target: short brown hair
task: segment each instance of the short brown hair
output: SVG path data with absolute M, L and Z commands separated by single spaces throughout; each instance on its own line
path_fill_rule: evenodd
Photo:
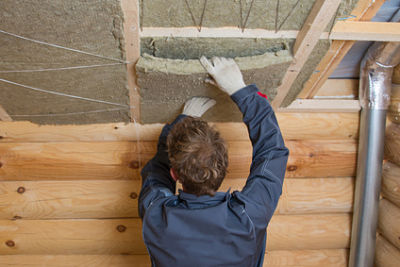
M 184 188 L 185 192 L 197 195 L 198 196 L 207 194 L 213 196 L 220 186 L 227 172 L 228 162 L 228 157 L 227 148 L 225 142 L 220 136 L 219 132 L 201 119 L 188 116 L 183 119 L 175 125 L 170 132 L 167 139 L 168 152 L 171 165 L 178 177 Z

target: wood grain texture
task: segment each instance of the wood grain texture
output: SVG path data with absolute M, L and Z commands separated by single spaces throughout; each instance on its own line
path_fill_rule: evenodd
M 381 199 L 379 206 L 379 211 L 378 224 L 379 232 L 391 243 L 400 250 L 400 208 L 396 206 L 389 201 L 385 199 Z
M 361 110 L 360 104 L 358 100 L 344 99 L 295 99 L 290 105 L 285 108 L 280 108 L 279 111 L 282 112 L 296 112 L 294 113 L 303 112 L 318 112 L 318 110 L 326 112 L 330 112 L 334 113 L 341 112 L 348 112 L 357 113 Z
M 127 124 L 121 123 L 114 123 L 87 125 L 57 125 L 59 126 L 45 125 L 41 126 L 28 122 L 0 122 L 0 142 L 63 142 L 86 141 L 157 141 L 163 125 L 161 124 L 148 124 L 144 125 L 131 123 Z M 340 113 L 336 114 L 332 113 L 277 113 L 277 118 L 282 132 L 286 139 L 353 139 L 358 137 L 359 114 L 353 113 Z M 221 133 L 224 139 L 228 141 L 244 141 L 249 140 L 247 129 L 243 123 L 213 123 Z
M 370 41 L 393 42 L 400 42 L 400 24 L 391 22 L 375 22 L 345 21 L 338 21 L 332 30 L 331 37 L 336 40 L 347 40 Z
M 386 158 L 390 161 L 398 165 L 400 165 L 400 125 L 398 124 L 392 123 L 386 128 L 385 141 L 385 145 L 384 143 L 385 149 L 385 158 Z
M 107 181 L 101 180 L 97 181 L 36 181 L 0 182 L 0 219 L 64 219 L 83 218 L 87 219 L 138 217 L 138 197 L 141 185 L 141 181 L 123 181 L 119 180 Z M 342 213 L 351 212 L 352 208 L 354 179 L 349 177 L 346 178 L 286 179 L 283 186 L 283 191 L 275 214 L 307 214 L 330 213 Z M 219 191 L 236 190 L 241 190 L 245 183 L 246 179 L 226 179 Z M 19 189 L 25 192 L 19 193 Z
M 355 42 L 351 41 L 334 40 L 332 43 L 330 48 L 323 58 L 310 78 L 305 84 L 302 91 L 298 96 L 300 98 L 312 98 L 316 95 L 318 91 L 333 72 L 340 63 L 344 57 L 351 48 Z M 369 21 L 373 18 L 385 1 L 386 0 L 359 0 L 355 8 L 351 13 L 351 14 L 356 17 L 347 19 L 346 21 Z
M 88 267 L 139 267 L 150 267 L 150 258 L 146 255 L 4 255 L 0 257 L 0 265 L 5 267 L 17 265 L 21 267 L 79 267 L 83 266 Z M 335 250 L 302 250 L 280 251 L 270 251 L 265 255 L 263 267 L 285 266 L 308 267 L 314 266 L 317 267 L 323 266 L 328 267 L 343 267 L 347 266 L 347 257 L 348 251 L 345 249 L 339 249 Z
M 377 237 L 375 255 L 375 263 L 376 267 L 396 267 L 400 266 L 400 250 L 395 247 L 383 237 L 379 235 Z
M 395 164 L 388 162 L 387 162 L 383 165 L 382 178 L 382 195 L 391 202 L 396 205 L 400 208 L 400 167 Z
M 322 33 L 336 13 L 336 11 L 340 4 L 341 0 L 317 0 L 314 4 L 297 37 L 293 49 L 293 61 L 289 67 L 282 80 L 282 84 L 277 89 L 277 94 L 272 103 L 273 107 L 278 108 L 280 107 L 290 89 L 304 65 L 307 61 L 316 44 L 317 44 Z
M 319 90 L 314 97 L 320 99 L 330 97 L 328 98 L 338 97 L 336 98 L 341 98 L 345 97 L 349 99 L 356 99 L 358 95 L 358 91 L 359 81 L 358 79 L 328 79 Z
M 139 167 L 152 158 L 156 151 L 156 142 L 67 142 L 54 142 L 52 143 L 0 143 L 1 166 L 0 171 L 0 180 L 66 180 L 71 179 L 75 180 L 92 179 L 139 179 Z M 356 148 L 357 144 L 355 140 L 320 140 L 316 141 L 306 140 L 287 140 L 286 145 L 290 151 L 286 176 L 291 177 L 335 177 L 354 176 L 356 164 Z M 252 155 L 252 147 L 249 141 L 228 142 L 230 169 L 227 178 L 243 178 L 248 176 Z
M 0 255 L 35 254 L 140 254 L 147 254 L 142 238 L 141 219 L 112 219 L 104 220 L 98 219 L 95 220 L 0 220 Z M 339 249 L 348 248 L 349 244 L 350 220 L 350 214 L 343 214 L 331 215 L 277 215 L 272 218 L 268 231 L 267 250 L 318 249 Z M 8 247 L 10 243 L 14 245 Z
M 121 0 L 121 4 L 122 10 L 124 14 L 124 21 L 123 25 L 124 29 L 125 52 L 126 60 L 131 63 L 126 65 L 127 69 L 127 78 L 130 102 L 131 122 L 139 121 L 140 117 L 140 98 L 138 85 L 136 83 L 136 72 L 134 67 L 140 56 L 140 47 L 139 24 L 139 7 L 138 0 Z

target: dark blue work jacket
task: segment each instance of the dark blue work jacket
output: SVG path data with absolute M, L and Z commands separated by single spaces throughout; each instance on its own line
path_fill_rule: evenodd
M 265 251 L 266 229 L 273 214 L 282 191 L 282 186 L 289 152 L 285 145 L 274 113 L 268 101 L 258 93 L 256 85 L 249 85 L 232 95 L 232 99 L 236 103 L 243 114 L 243 121 L 247 125 L 253 148 L 252 162 L 249 176 L 244 187 L 241 192 L 237 191 L 230 193 L 218 192 L 213 197 L 205 195 L 199 197 L 180 191 L 178 195 L 174 194 L 176 185 L 170 174 L 170 164 L 166 148 L 166 138 L 172 126 L 185 116 L 181 115 L 171 124 L 165 125 L 160 135 L 157 153 L 153 159 L 149 161 L 142 171 L 143 184 L 139 199 L 139 212 L 143 222 L 143 237 L 149 253 L 153 266 L 164 266 L 173 267 L 187 266 L 191 267 L 226 266 L 262 266 Z

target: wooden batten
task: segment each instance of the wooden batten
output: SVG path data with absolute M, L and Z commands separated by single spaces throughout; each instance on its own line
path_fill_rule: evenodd
M 41 126 L 28 122 L 16 122 L 10 123 L 4 122 L 0 122 L 0 142 L 45 142 L 108 141 L 156 141 L 164 124 L 151 124 L 145 125 L 130 123 L 131 124 L 116 123 L 85 125 L 59 125 L 55 126 L 45 125 Z M 359 113 L 277 113 L 277 117 L 280 127 L 285 139 L 354 139 L 358 137 L 359 121 Z M 220 132 L 224 139 L 228 141 L 245 141 L 249 140 L 247 128 L 243 123 L 213 123 Z
M 343 21 L 338 21 L 335 25 L 330 36 L 332 39 L 339 40 L 347 40 L 370 41 L 395 42 L 400 42 L 400 24 L 398 23 L 377 22 Z
M 385 141 L 385 158 L 394 163 L 395 163 L 400 166 L 400 125 L 393 123 L 388 126 L 386 130 Z
M 138 198 L 142 181 L 124 181 L 118 180 L 108 181 L 98 180 L 96 181 L 24 181 L 0 182 L 0 204 L 0 219 L 67 219 L 80 218 L 84 219 L 138 217 Z M 349 177 L 345 178 L 286 179 L 283 186 L 283 192 L 279 201 L 275 214 L 310 214 L 333 213 L 344 213 L 351 212 L 353 198 L 354 178 Z M 241 190 L 246 183 L 246 179 L 226 179 L 219 191 L 236 190 Z
M 302 91 L 298 97 L 301 98 L 313 98 L 325 82 L 331 75 L 340 63 L 344 57 L 351 48 L 355 42 L 353 41 L 334 40 L 331 45 L 328 51 L 324 57 L 320 62 L 316 69 L 310 78 L 305 84 Z M 351 14 L 356 17 L 347 19 L 346 21 L 368 21 L 372 19 L 378 11 L 385 1 L 386 0 L 359 0 L 355 8 L 351 13 Z
M 314 48 L 318 41 L 322 33 L 331 20 L 340 4 L 341 0 L 321 0 L 315 2 L 307 18 L 297 36 L 293 49 L 294 58 L 293 61 L 289 67 L 282 80 L 282 84 L 278 87 L 277 92 L 272 104 L 275 108 L 279 108 L 287 95 L 290 89 Z
M 78 180 L 89 179 L 93 180 L 104 179 L 139 179 L 139 170 L 141 166 L 153 157 L 156 151 L 156 142 L 60 142 L 50 143 L 0 143 L 1 164 L 0 173 L 0 180 Z M 343 177 L 355 175 L 357 146 L 356 140 L 287 140 L 285 144 L 291 151 L 288 162 L 286 177 Z M 250 141 L 239 141 L 235 142 L 228 142 L 229 156 L 229 172 L 226 178 L 244 178 L 248 176 L 252 157 L 252 150 Z
M 54 254 L 146 254 L 147 250 L 142 240 L 141 219 L 108 219 L 76 220 L 0 220 L 0 244 L 7 244 L 0 251 L 0 255 Z M 349 247 L 349 242 L 351 218 L 350 214 L 328 214 L 324 215 L 277 215 L 272 218 L 268 230 L 267 250 L 285 250 L 308 249 L 312 250 L 325 249 L 343 249 Z
M 400 249 L 400 238 L 399 240 L 400 232 L 400 208 L 393 204 L 389 201 L 385 199 L 381 199 L 379 206 L 379 213 L 378 224 L 379 232 L 391 243 L 398 249 Z
M 395 164 L 388 162 L 386 162 L 383 167 L 382 180 L 382 195 L 391 202 L 398 206 L 400 209 L 400 167 Z
M 150 258 L 146 255 L 4 255 L 0 257 L 0 265 L 6 267 L 13 266 L 28 267 L 69 267 L 74 266 L 97 267 L 150 267 Z M 291 266 L 299 266 L 318 267 L 322 266 L 329 267 L 343 267 L 347 266 L 347 261 L 348 249 L 343 249 L 321 250 L 301 250 L 279 251 L 268 251 L 264 259 L 264 267 Z
M 132 122 L 140 120 L 140 98 L 138 85 L 136 83 L 136 76 L 135 65 L 138 60 L 140 56 L 140 46 L 139 27 L 139 23 L 138 0 L 121 0 L 121 5 L 124 15 L 124 24 L 123 22 L 124 32 L 125 47 L 124 49 L 127 61 L 129 62 L 126 67 L 127 67 L 127 79 L 130 103 L 130 107 L 131 119 Z
M 376 267 L 396 267 L 400 266 L 400 250 L 395 247 L 383 237 L 379 235 L 378 234 L 376 242 L 375 259 L 375 263 Z

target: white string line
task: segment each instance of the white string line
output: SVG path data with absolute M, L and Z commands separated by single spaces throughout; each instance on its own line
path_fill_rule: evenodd
M 15 85 L 29 89 L 40 92 L 45 93 L 57 95 L 71 98 L 83 100 L 87 101 L 100 103 L 112 105 L 116 106 L 129 107 L 128 105 L 117 103 L 111 102 L 95 99 L 84 97 L 73 95 L 63 93 L 49 90 L 42 89 L 18 83 L 3 79 L 0 78 L 0 81 L 4 81 L 3 82 Z
M 129 62 L 123 60 L 96 54 L 79 50 L 62 46 L 60 45 L 53 44 L 42 41 L 37 40 L 22 36 L 12 33 L 5 31 L 0 29 L 0 33 L 6 34 L 14 37 L 40 44 L 49 46 L 57 48 L 64 49 L 70 51 L 88 55 L 97 57 L 101 58 L 106 59 L 117 61 L 119 62 L 128 64 Z
M 89 68 L 93 68 L 107 66 L 119 65 L 126 64 L 121 62 L 122 63 L 99 64 L 95 65 L 91 65 L 75 66 L 71 67 L 53 68 L 41 69 L 23 70 L 14 70 L 0 71 L 0 73 L 18 73 L 37 72 L 54 71 L 63 70 L 80 69 Z
M 80 112 L 61 113 L 47 114 L 9 114 L 10 116 L 15 117 L 52 117 L 59 116 L 78 115 L 93 113 L 97 113 L 124 110 L 129 108 L 114 108 L 112 109 L 107 109 L 95 110 Z

